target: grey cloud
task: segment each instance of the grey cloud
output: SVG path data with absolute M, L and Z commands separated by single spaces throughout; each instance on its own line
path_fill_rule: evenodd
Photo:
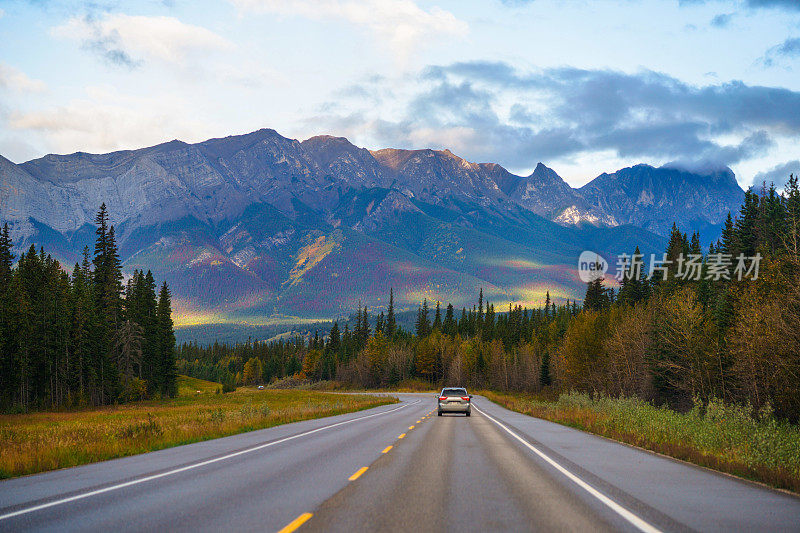
M 606 70 L 587 70 L 568 67 L 544 70 L 533 74 L 522 74 L 512 69 L 503 70 L 492 64 L 477 62 L 473 63 L 458 63 L 440 70 L 442 77 L 447 73 L 470 78 L 500 89 L 536 90 L 546 93 L 558 107 L 558 117 L 584 124 L 599 125 L 621 122 L 635 114 L 647 113 L 648 122 L 679 120 L 688 115 L 697 117 L 720 133 L 731 131 L 737 125 L 746 124 L 757 128 L 774 127 L 800 133 L 800 93 L 786 89 L 746 85 L 739 81 L 697 88 L 667 75 L 650 71 L 631 74 Z
M 733 13 L 729 13 L 725 14 L 719 14 L 714 17 L 711 21 L 711 25 L 718 28 L 726 28 L 730 23 L 733 17 Z
M 94 53 L 110 64 L 127 68 L 132 69 L 139 67 L 143 62 L 134 58 L 123 48 L 119 34 L 115 31 L 105 34 L 94 17 L 88 15 L 84 17 L 84 21 L 92 33 L 92 36 L 84 40 L 82 44 L 83 48 Z
M 97 54 L 107 62 L 114 65 L 126 67 L 132 69 L 141 65 L 141 61 L 135 59 L 123 49 L 119 47 L 117 42 L 113 39 L 109 38 L 99 38 L 97 39 L 88 40 L 83 43 L 83 47 Z
M 746 6 L 754 8 L 780 8 L 788 10 L 800 11 L 800 3 L 796 0 L 746 0 Z
M 647 71 L 631 74 L 607 70 L 590 70 L 565 67 L 525 73 L 499 62 L 463 62 L 430 67 L 421 72 L 418 91 L 399 118 L 393 121 L 378 121 L 370 118 L 374 108 L 349 117 L 349 131 L 370 132 L 371 141 L 385 145 L 421 148 L 421 142 L 448 146 L 475 161 L 496 161 L 515 168 L 529 167 L 537 161 L 571 156 L 585 152 L 609 150 L 621 157 L 705 162 L 716 165 L 729 165 L 763 154 L 775 144 L 774 136 L 800 137 L 800 93 L 785 89 L 755 86 L 735 82 L 697 87 L 660 73 Z M 740 138 L 736 144 L 724 144 L 714 139 L 722 134 Z M 319 119 L 333 126 L 336 116 Z
M 790 174 L 794 174 L 796 176 L 800 176 L 800 160 L 793 160 L 776 166 L 766 171 L 758 173 L 754 178 L 753 183 L 756 185 L 763 183 L 769 184 L 773 183 L 779 188 L 783 187 L 786 183 Z
M 770 67 L 774 66 L 783 58 L 787 58 L 791 59 L 800 57 L 800 38 L 787 38 L 784 42 L 769 49 L 762 57 L 759 61 L 766 67 Z

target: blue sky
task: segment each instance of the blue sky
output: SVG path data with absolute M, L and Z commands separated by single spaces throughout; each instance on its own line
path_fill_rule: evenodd
M 101 152 L 146 146 L 176 138 L 191 142 L 269 127 L 297 140 L 318 134 L 342 135 L 367 148 L 447 148 L 471 161 L 496 162 L 525 175 L 541 160 L 574 185 L 581 185 L 601 173 L 640 162 L 658 165 L 676 161 L 688 167 L 731 166 L 743 186 L 766 179 L 781 182 L 800 167 L 800 0 L 516 0 L 498 1 L 346 0 L 92 1 L 0 1 L 0 154 L 18 163 L 48 153 Z

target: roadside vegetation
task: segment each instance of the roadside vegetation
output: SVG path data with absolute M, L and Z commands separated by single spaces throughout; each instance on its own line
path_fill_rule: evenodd
M 0 415 L 0 479 L 68 467 L 156 450 L 304 420 L 356 411 L 396 402 L 394 398 L 363 395 L 331 394 L 322 392 L 298 390 L 257 390 L 253 388 L 241 388 L 229 394 L 216 393 L 222 385 L 195 379 L 181 379 L 178 384 L 181 395 L 173 399 L 142 401 L 70 412 L 41 412 L 12 415 Z
M 699 401 L 687 412 L 679 413 L 666 406 L 657 407 L 646 401 L 636 398 L 597 396 L 579 392 L 563 393 L 554 398 L 544 394 L 504 393 L 488 391 L 482 393 L 489 399 L 511 410 L 573 427 L 699 465 L 800 493 L 800 431 L 797 426 L 776 419 L 768 408 L 754 415 L 750 406 L 727 405 L 715 398 L 706 403 Z
M 221 384 L 205 380 L 182 375 L 177 376 L 177 384 L 178 396 L 193 396 L 199 394 L 216 393 L 217 391 L 221 391 Z

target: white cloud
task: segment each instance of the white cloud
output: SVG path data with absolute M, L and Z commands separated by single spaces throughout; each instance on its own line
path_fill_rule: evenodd
M 449 12 L 437 7 L 425 10 L 410 0 L 230 0 L 239 10 L 301 16 L 316 19 L 342 19 L 368 30 L 385 43 L 403 59 L 420 43 L 437 36 L 459 36 L 467 33 L 468 25 Z
M 43 135 L 52 149 L 62 153 L 78 150 L 93 152 L 104 152 L 122 149 L 140 148 L 176 138 L 190 142 L 201 140 L 214 130 L 201 120 L 191 118 L 193 114 L 186 103 L 176 97 L 164 95 L 157 97 L 133 97 L 122 95 L 112 87 L 91 87 L 86 90 L 86 98 L 73 100 L 63 105 L 32 111 L 14 111 L 9 114 L 7 124 L 10 129 L 21 131 L 34 131 Z
M 205 28 L 184 23 L 174 17 L 158 16 L 153 17 L 118 14 L 107 14 L 99 19 L 88 17 L 74 17 L 52 30 L 53 35 L 79 41 L 87 48 L 96 52 L 112 63 L 133 67 L 144 61 L 156 60 L 171 64 L 180 64 L 193 54 L 212 51 L 229 50 L 235 48 L 232 42 Z
M 5 88 L 20 92 L 35 93 L 44 92 L 47 88 L 45 83 L 40 80 L 32 79 L 22 72 L 10 66 L 0 63 L 0 88 Z

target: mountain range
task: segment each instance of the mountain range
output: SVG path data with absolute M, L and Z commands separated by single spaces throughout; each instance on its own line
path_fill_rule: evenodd
M 94 217 L 101 203 L 107 204 L 115 230 L 125 271 L 148 269 L 171 285 L 178 323 L 282 320 L 284 316 L 322 318 L 345 314 L 361 302 L 374 308 L 385 306 L 390 286 L 394 288 L 399 307 L 416 305 L 424 299 L 468 303 L 482 287 L 488 299 L 504 306 L 511 302 L 540 305 L 547 290 L 556 299 L 581 298 L 584 290 L 575 270 L 579 253 L 589 248 L 610 258 L 639 246 L 644 253 L 661 252 L 673 221 L 685 232 L 700 231 L 705 243 L 717 238 L 724 216 L 738 210 L 744 195 L 729 168 L 696 173 L 674 166 L 654 167 L 642 164 L 601 175 L 580 188 L 572 188 L 554 171 L 540 162 L 529 176 L 519 176 L 494 163 L 472 163 L 446 150 L 366 150 L 341 137 L 319 136 L 300 142 L 266 129 L 192 144 L 176 140 L 146 148 L 102 154 L 47 155 L 18 165 L 0 156 L 0 220 L 10 222 L 17 253 L 35 243 L 69 265 L 79 260 L 83 248 L 94 244 Z

